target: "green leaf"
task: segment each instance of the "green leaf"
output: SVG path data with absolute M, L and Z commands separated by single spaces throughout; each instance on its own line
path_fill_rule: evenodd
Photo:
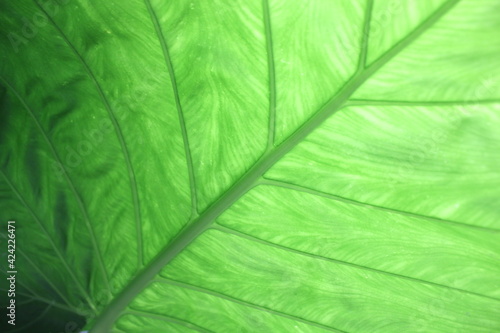
M 2 319 L 2 332 L 75 332 L 83 326 L 92 332 L 489 332 L 500 331 L 500 9 L 497 0 L 356 0 L 146 1 L 21 0 L 0 2 L 1 55 L 0 76 L 0 193 L 3 279 L 10 275 L 7 264 L 7 221 L 16 220 L 16 327 Z

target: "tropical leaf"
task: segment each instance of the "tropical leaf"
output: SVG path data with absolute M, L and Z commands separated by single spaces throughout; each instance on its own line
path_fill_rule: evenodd
M 76 332 L 83 327 L 93 332 L 500 332 L 500 6 L 497 0 L 382 0 L 146 1 L 24 0 L 0 2 L 1 83 L 0 180 L 3 279 L 12 274 L 7 262 L 7 221 L 16 220 L 16 326 L 1 321 L 5 332 Z M 4 284 L 2 294 L 13 286 Z

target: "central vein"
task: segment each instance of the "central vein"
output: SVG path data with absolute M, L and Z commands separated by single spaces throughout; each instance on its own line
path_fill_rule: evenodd
M 450 0 L 443 5 L 402 40 L 397 43 L 383 55 L 363 70 L 355 74 L 341 89 L 335 96 L 289 137 L 278 146 L 264 154 L 243 176 L 216 201 L 179 233 L 176 238 L 157 255 L 109 305 L 95 323 L 92 333 L 104 333 L 110 331 L 115 321 L 126 307 L 153 279 L 161 270 L 166 265 L 201 234 L 211 226 L 216 218 L 248 191 L 255 186 L 264 174 L 268 170 L 286 154 L 301 142 L 327 119 L 341 109 L 352 94 L 368 79 L 383 66 L 431 27 L 443 16 L 456 5 L 459 0 Z

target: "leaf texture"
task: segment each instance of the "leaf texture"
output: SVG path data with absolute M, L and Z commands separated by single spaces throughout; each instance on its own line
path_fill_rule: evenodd
M 2 325 L 6 332 L 41 330 L 47 331 L 134 332 L 492 332 L 500 330 L 500 56 L 500 7 L 495 0 L 437 0 L 185 1 L 137 0 L 131 1 L 25 0 L 14 2 L 0 1 L 1 56 L 0 71 L 0 184 L 2 245 L 7 235 L 7 220 L 16 220 L 16 246 L 18 326 Z

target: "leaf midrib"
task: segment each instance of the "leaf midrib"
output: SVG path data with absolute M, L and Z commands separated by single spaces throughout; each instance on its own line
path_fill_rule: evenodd
M 179 233 L 168 246 L 163 249 L 114 299 L 96 320 L 92 333 L 104 333 L 109 331 L 118 317 L 126 307 L 153 279 L 156 274 L 202 233 L 207 230 L 216 218 L 243 195 L 256 185 L 257 181 L 263 176 L 265 172 L 327 119 L 342 108 L 350 96 L 369 78 L 378 70 L 432 26 L 459 2 L 459 0 L 449 0 L 425 20 L 403 39 L 397 43 L 383 55 L 363 70 L 355 74 L 339 91 L 336 95 L 289 137 L 274 149 L 267 152 L 231 187 L 216 201 Z

